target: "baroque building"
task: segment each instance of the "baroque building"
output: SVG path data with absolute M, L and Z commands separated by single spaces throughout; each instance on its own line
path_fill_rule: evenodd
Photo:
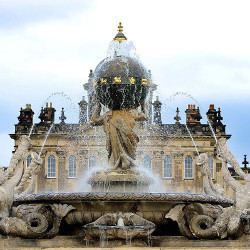
M 192 104 L 188 105 L 185 112 L 186 116 L 184 123 L 180 123 L 179 109 L 177 108 L 173 123 L 163 124 L 161 116 L 162 104 L 158 97 L 153 95 L 157 85 L 151 81 L 147 104 L 148 108 L 148 122 L 137 122 L 136 131 L 140 139 L 137 151 L 136 161 L 138 166 L 152 172 L 157 178 L 157 188 L 175 192 L 192 192 L 199 193 L 203 192 L 203 179 L 201 169 L 196 165 L 197 149 L 200 153 L 209 152 L 209 165 L 214 183 L 220 183 L 224 188 L 229 196 L 234 196 L 234 191 L 225 184 L 221 171 L 221 163 L 215 158 L 215 140 L 210 128 L 212 127 L 217 137 L 229 139 L 230 135 L 226 134 L 226 126 L 222 122 L 223 118 L 220 109 L 211 104 L 206 114 L 211 126 L 207 123 L 201 123 L 201 116 L 199 108 Z M 30 134 L 31 128 L 32 151 L 41 152 L 43 163 L 42 171 L 38 174 L 35 188 L 36 192 L 61 191 L 86 191 L 87 187 L 84 182 L 89 173 L 97 168 L 102 168 L 108 166 L 105 135 L 102 127 L 92 127 L 90 121 L 95 101 L 94 88 L 95 82 L 94 73 L 91 69 L 86 83 L 83 86 L 88 96 L 79 101 L 79 124 L 72 124 L 67 122 L 64 108 L 62 108 L 59 119 L 61 123 L 54 123 L 56 111 L 51 102 L 41 109 L 39 116 L 40 123 L 33 123 L 34 111 L 29 103 L 25 108 L 21 108 L 18 122 L 15 126 L 15 132 L 10 135 L 15 142 L 15 149 L 19 144 L 21 135 Z M 118 33 L 114 39 L 122 42 L 127 40 L 123 33 L 121 24 L 119 26 Z M 24 164 L 28 167 L 31 161 L 31 156 L 29 153 Z M 45 136 L 51 127 L 51 130 L 46 143 L 42 149 Z M 195 146 L 189 134 L 191 134 L 197 146 Z

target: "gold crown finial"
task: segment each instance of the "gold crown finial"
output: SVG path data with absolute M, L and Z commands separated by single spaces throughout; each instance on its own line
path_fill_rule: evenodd
M 121 22 L 119 22 L 118 28 L 118 32 L 121 33 L 123 32 L 123 27 Z
M 115 40 L 119 42 L 120 43 L 125 40 L 127 40 L 127 39 L 123 33 L 123 27 L 121 22 L 119 22 L 118 29 L 118 33 L 116 35 L 113 40 Z

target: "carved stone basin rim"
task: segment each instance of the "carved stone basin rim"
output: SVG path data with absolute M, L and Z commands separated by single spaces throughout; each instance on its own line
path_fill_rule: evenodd
M 106 234 L 107 239 L 117 239 L 115 238 L 127 239 L 128 237 L 135 238 L 141 238 L 149 236 L 154 231 L 155 227 L 150 227 L 146 228 L 143 226 L 135 226 L 137 225 L 131 226 L 122 226 L 124 227 L 119 226 L 115 226 L 95 225 L 86 225 L 85 227 L 84 225 L 85 233 L 87 234 L 93 238 L 99 238 L 102 233 Z
M 29 194 L 21 195 L 15 198 L 15 204 L 35 202 L 49 201 L 53 202 L 57 201 L 72 202 L 97 201 L 129 201 L 134 202 L 132 201 L 165 202 L 182 203 L 193 202 L 208 203 L 215 204 L 219 204 L 226 207 L 234 204 L 233 200 L 223 197 L 216 196 L 203 194 L 199 193 L 133 193 L 99 192 L 78 192 L 68 193 L 70 192 L 55 193 L 49 192 L 51 193 L 43 193 Z

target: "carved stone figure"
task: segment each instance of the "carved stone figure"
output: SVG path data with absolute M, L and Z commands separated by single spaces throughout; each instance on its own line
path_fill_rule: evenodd
M 243 232 L 248 233 L 250 232 L 249 228 L 250 216 L 250 200 L 247 194 L 249 189 L 249 175 L 245 174 L 241 169 L 240 166 L 231 152 L 228 148 L 224 138 L 219 138 L 217 146 L 217 157 L 222 164 L 222 174 L 225 182 L 235 190 L 236 194 L 236 202 L 234 206 L 223 208 L 219 206 L 215 206 L 210 204 L 203 204 L 195 203 L 187 205 L 178 205 L 172 208 L 165 217 L 171 219 L 177 222 L 182 235 L 191 238 L 208 239 L 233 237 L 239 237 Z M 201 153 L 196 161 L 197 165 L 201 167 L 201 171 L 203 176 L 204 192 L 210 195 L 221 196 L 223 193 L 221 187 L 213 183 L 210 170 L 208 164 L 208 157 L 206 153 Z M 229 164 L 233 167 L 235 171 L 246 183 L 242 184 L 234 179 L 231 175 L 226 164 Z
M 213 195 L 219 195 L 219 196 L 223 195 L 224 191 L 219 185 L 213 183 L 213 182 L 210 169 L 208 163 L 208 157 L 207 153 L 202 153 L 197 157 L 196 162 L 197 165 L 200 166 L 202 175 L 203 177 L 203 185 L 204 191 L 206 194 Z
M 13 155 L 9 166 L 6 171 L 1 171 L 0 176 L 0 233 L 4 234 L 8 234 L 20 236 L 25 236 L 30 235 L 32 226 L 28 224 L 24 221 L 22 217 L 19 218 L 15 217 L 9 217 L 12 209 L 13 200 L 16 193 L 28 192 L 33 185 L 34 179 L 36 175 L 40 169 L 42 161 L 36 153 L 32 153 L 32 162 L 25 170 L 23 162 L 25 162 L 31 143 L 30 138 L 26 136 L 22 136 L 20 139 L 20 142 L 16 151 Z M 39 218 L 40 222 L 43 220 L 42 214 Z M 28 178 L 31 177 L 31 179 Z
M 4 218 L 9 216 L 9 212 L 11 208 L 13 202 L 14 196 L 15 187 L 17 186 L 21 179 L 23 175 L 23 171 L 24 166 L 23 165 L 23 161 L 25 161 L 30 145 L 31 145 L 30 140 L 27 136 L 22 136 L 20 140 L 21 140 L 19 145 L 10 162 L 10 164 L 6 171 L 2 172 L 1 171 L 1 176 L 0 181 L 1 179 L 0 188 L 0 218 Z
M 106 134 L 106 145 L 108 153 L 110 164 L 113 169 L 129 169 L 135 165 L 134 162 L 136 153 L 136 149 L 139 139 L 135 132 L 133 130 L 136 121 L 142 121 L 146 120 L 146 116 L 144 112 L 139 112 L 135 109 L 127 110 L 115 110 L 109 111 L 101 116 L 101 104 L 97 101 L 95 110 L 92 117 L 92 124 L 96 126 L 100 125 L 104 125 L 104 130 Z
M 228 148 L 224 138 L 219 138 L 217 146 L 217 157 L 222 163 L 222 174 L 225 182 L 235 190 L 236 196 L 236 202 L 234 206 L 223 208 L 218 206 L 214 206 L 210 204 L 203 204 L 195 203 L 188 205 L 178 205 L 171 209 L 165 217 L 177 221 L 181 234 L 190 238 L 211 239 L 217 238 L 238 237 L 244 232 L 249 234 L 250 210 L 250 200 L 247 195 L 249 188 L 249 175 L 245 174 L 241 169 L 240 166 L 231 152 Z M 211 173 L 208 164 L 208 156 L 206 153 L 202 153 L 197 157 L 196 164 L 201 167 L 201 171 L 203 176 L 204 192 L 209 195 L 222 196 L 223 194 L 223 188 L 213 183 Z M 235 171 L 246 183 L 242 184 L 234 179 L 231 175 L 226 164 L 229 164 L 233 167 Z
M 238 175 L 245 180 L 246 180 L 250 181 L 250 175 L 245 173 L 244 172 L 241 168 L 238 162 L 235 158 L 231 151 L 230 150 L 227 145 L 226 140 L 225 138 L 219 138 L 218 141 L 217 148 L 216 146 L 218 156 L 225 162 L 233 167 L 233 168 Z
M 243 211 L 245 209 L 250 209 L 250 199 L 248 194 L 250 189 L 250 174 L 247 174 L 242 171 L 241 167 L 228 147 L 225 139 L 221 137 L 218 141 L 217 148 L 217 155 L 218 159 L 222 162 L 222 171 L 221 169 L 224 179 L 224 180 L 235 192 L 235 196 L 236 202 L 235 206 Z M 243 180 L 243 182 L 236 181 L 231 175 L 228 169 L 228 163 Z
M 32 160 L 30 164 L 25 170 L 21 180 L 17 187 L 15 189 L 15 193 L 19 194 L 22 193 L 32 193 L 34 190 L 35 179 L 38 173 L 40 172 L 42 163 L 42 159 L 40 158 L 39 157 L 37 153 L 33 152 L 34 153 L 31 153 Z

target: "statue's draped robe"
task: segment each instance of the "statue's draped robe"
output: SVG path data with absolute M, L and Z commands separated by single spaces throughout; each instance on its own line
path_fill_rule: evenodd
M 110 163 L 115 168 L 120 168 L 125 169 L 131 166 L 132 162 L 135 158 L 136 148 L 139 141 L 138 137 L 133 130 L 135 125 L 136 113 L 130 111 L 122 110 L 114 110 L 111 115 L 106 116 L 104 120 L 104 126 L 105 132 L 107 136 L 107 147 Z
M 139 139 L 135 132 L 133 130 L 136 121 L 141 121 L 146 120 L 145 114 L 136 110 L 117 110 L 109 111 L 102 116 L 100 116 L 101 107 L 99 103 L 96 108 L 91 120 L 93 125 L 104 125 L 104 130 L 106 134 L 107 144 L 106 142 L 107 148 L 109 161 L 112 168 L 117 169 L 128 169 L 134 166 L 135 155 L 136 153 L 136 149 Z

